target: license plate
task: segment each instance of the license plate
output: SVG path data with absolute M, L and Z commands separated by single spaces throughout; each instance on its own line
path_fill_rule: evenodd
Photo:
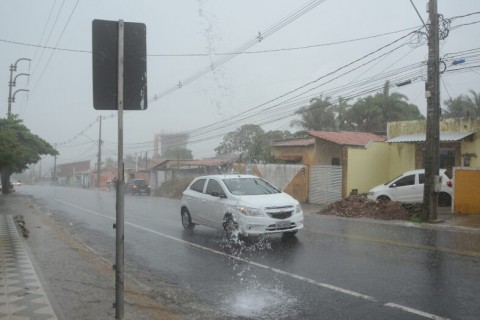
M 279 222 L 275 225 L 279 228 L 283 228 L 291 226 L 291 222 L 289 221 L 281 221 Z

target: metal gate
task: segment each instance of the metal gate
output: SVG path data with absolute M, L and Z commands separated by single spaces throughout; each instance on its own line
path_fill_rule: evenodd
M 309 202 L 315 204 L 328 204 L 341 199 L 342 193 L 342 166 L 333 166 L 317 165 L 311 167 L 310 173 Z

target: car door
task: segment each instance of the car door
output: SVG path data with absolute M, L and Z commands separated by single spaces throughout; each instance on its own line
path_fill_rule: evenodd
M 418 176 L 418 183 L 417 192 L 415 196 L 414 202 L 419 203 L 423 202 L 424 184 L 425 178 L 425 174 L 423 173 L 419 173 Z
M 188 209 L 192 218 L 194 222 L 203 221 L 204 197 L 204 193 L 203 193 L 206 182 L 206 179 L 199 179 L 191 185 L 186 195 L 186 199 L 188 203 Z
M 225 207 L 227 202 L 226 195 L 225 191 L 218 180 L 212 178 L 208 180 L 205 193 L 205 219 L 213 226 L 219 228 L 223 228 L 223 219 L 225 212 Z
M 391 200 L 402 202 L 413 202 L 414 197 L 414 193 L 417 191 L 415 186 L 416 182 L 416 174 L 412 174 L 401 177 L 390 184 L 391 192 L 392 196 L 393 196 Z

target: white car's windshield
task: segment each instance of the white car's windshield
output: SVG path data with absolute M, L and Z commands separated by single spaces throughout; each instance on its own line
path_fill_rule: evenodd
M 274 194 L 282 192 L 267 182 L 261 179 L 257 178 L 230 178 L 228 179 L 223 179 L 223 181 L 227 187 L 230 193 L 234 195 L 253 195 Z

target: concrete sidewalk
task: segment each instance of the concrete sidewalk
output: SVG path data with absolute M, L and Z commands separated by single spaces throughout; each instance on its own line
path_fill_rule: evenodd
M 19 235 L 12 216 L 10 215 L 0 214 L 0 320 L 14 319 L 17 320 L 26 320 L 30 319 L 41 320 L 56 320 L 57 318 L 45 293 L 26 250 L 22 239 Z

